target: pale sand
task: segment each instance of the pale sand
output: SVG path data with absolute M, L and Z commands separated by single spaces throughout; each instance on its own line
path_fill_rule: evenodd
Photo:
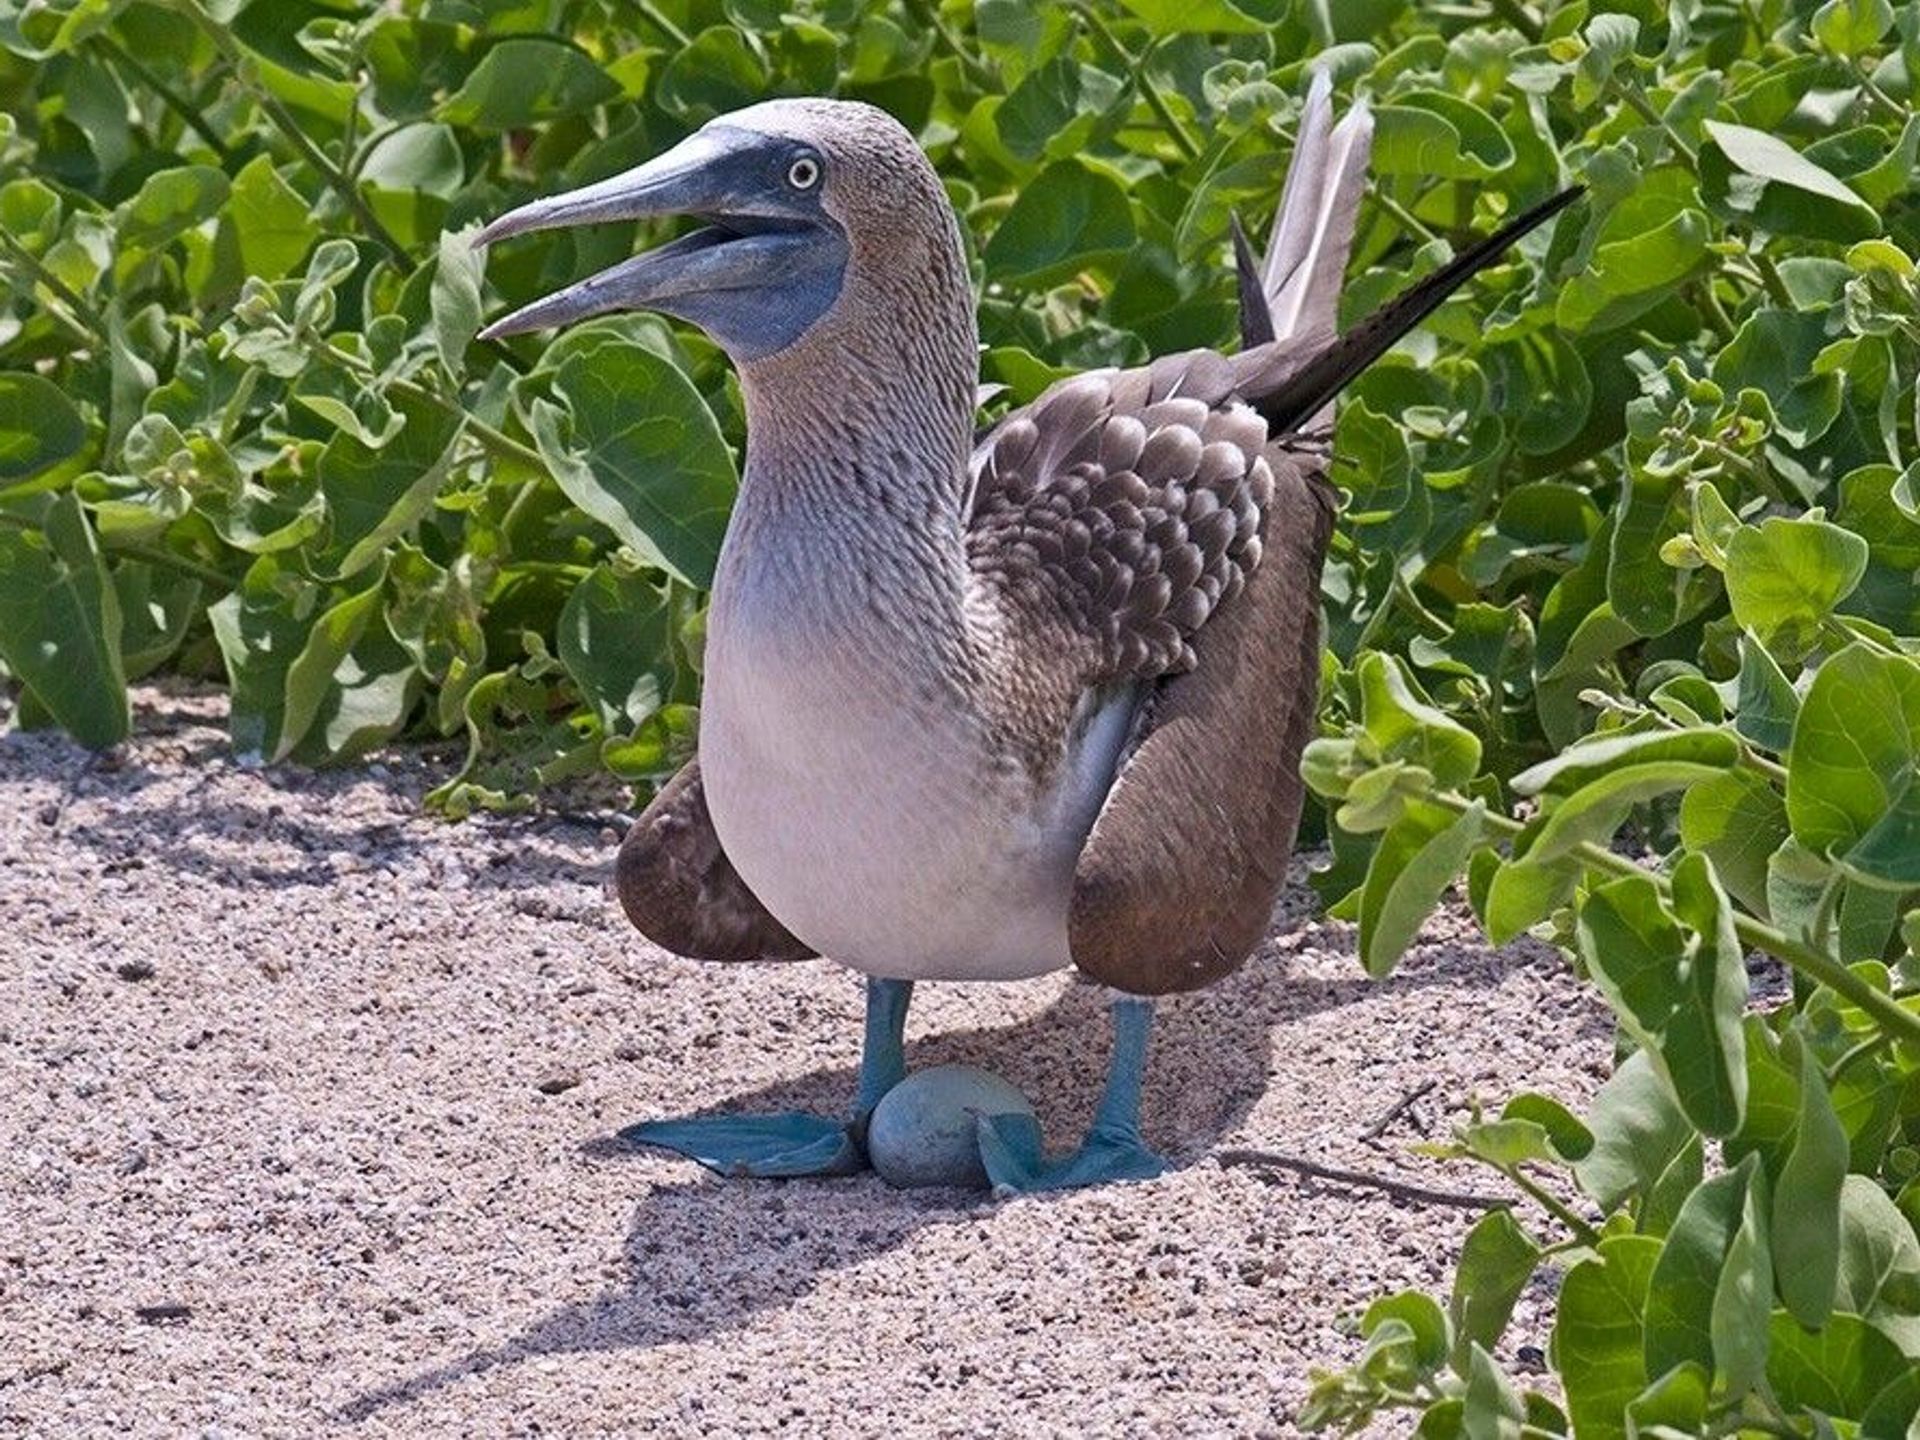
M 1457 910 L 1437 919 L 1390 982 L 1361 975 L 1348 926 L 1316 921 L 1304 884 L 1289 891 L 1268 945 L 1230 982 L 1163 1007 L 1148 1090 L 1148 1133 L 1181 1167 L 1156 1182 L 1003 1204 L 952 1192 L 896 1193 L 871 1176 L 827 1182 L 730 1182 L 610 1138 L 630 1120 L 719 1106 L 839 1109 L 849 1094 L 859 1035 L 859 983 L 829 964 L 724 969 L 670 958 L 637 939 L 605 891 L 618 817 L 550 814 L 446 826 L 418 810 L 446 759 L 406 753 L 342 774 L 245 770 L 226 751 L 217 699 L 141 691 L 138 737 L 104 764 L 52 736 L 0 734 L 0 1435 L 1288 1435 L 1311 1368 L 1351 1360 L 1358 1312 L 1372 1296 L 1407 1285 L 1444 1286 L 1470 1214 L 1211 1160 L 1226 1146 L 1266 1147 L 1457 1189 L 1494 1189 L 1479 1172 L 1410 1155 L 1421 1129 L 1440 1135 L 1475 1094 L 1493 1105 L 1526 1086 L 1581 1104 L 1607 1069 L 1610 1026 L 1552 953 L 1531 945 L 1489 954 Z M 1098 991 L 1055 976 L 1014 986 L 923 985 L 909 1025 L 913 1064 L 966 1060 L 1003 1073 L 1032 1096 L 1057 1145 L 1087 1118 L 1108 1040 Z M 1544 1344 L 1545 1282 L 1523 1299 L 1505 1354 Z M 1375 1145 L 1362 1132 L 1400 1095 L 1429 1080 L 1435 1088 Z

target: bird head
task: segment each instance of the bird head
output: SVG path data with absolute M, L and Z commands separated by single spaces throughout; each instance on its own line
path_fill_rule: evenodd
M 884 112 L 856 102 L 808 99 L 772 101 L 719 117 L 658 157 L 611 178 L 522 206 L 486 225 L 474 242 L 482 245 L 536 230 L 679 215 L 698 218 L 702 227 L 516 310 L 480 332 L 485 339 L 556 327 L 612 311 L 655 310 L 697 324 L 742 363 L 784 351 L 836 307 L 860 256 L 916 239 L 913 228 L 927 229 L 927 204 L 950 230 L 954 222 L 937 178 L 908 131 Z

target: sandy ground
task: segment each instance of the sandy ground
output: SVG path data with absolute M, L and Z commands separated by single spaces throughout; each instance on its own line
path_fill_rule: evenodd
M 1230 982 L 1162 1007 L 1146 1127 L 1180 1167 L 1151 1183 L 1000 1204 L 957 1192 L 894 1192 L 871 1176 L 826 1182 L 728 1182 L 613 1137 L 630 1120 L 716 1107 L 840 1109 L 850 1091 L 859 1035 L 859 983 L 826 963 L 730 970 L 668 958 L 630 932 L 605 890 L 620 818 L 591 812 L 439 824 L 417 802 L 445 766 L 416 754 L 333 775 L 241 769 L 226 753 L 218 700 L 147 693 L 134 742 L 102 762 L 51 736 L 0 736 L 0 1435 L 1289 1435 L 1312 1368 L 1351 1360 L 1357 1314 L 1374 1295 L 1407 1285 L 1443 1286 L 1470 1213 L 1217 1162 L 1222 1148 L 1254 1145 L 1458 1188 L 1488 1188 L 1479 1174 L 1408 1153 L 1467 1104 L 1535 1085 L 1579 1103 L 1605 1073 L 1609 1026 L 1547 951 L 1487 952 L 1458 913 L 1439 917 L 1389 983 L 1364 979 L 1346 926 L 1316 922 L 1304 884 L 1289 891 L 1267 946 Z M 1059 976 L 1012 986 L 921 986 L 909 1028 L 912 1063 L 979 1062 L 1023 1086 L 1060 1144 L 1091 1112 L 1108 1041 L 1099 991 Z M 1507 1352 L 1544 1343 L 1545 1286 L 1524 1299 Z M 1397 1098 L 1428 1081 L 1434 1088 L 1376 1142 L 1363 1133 Z

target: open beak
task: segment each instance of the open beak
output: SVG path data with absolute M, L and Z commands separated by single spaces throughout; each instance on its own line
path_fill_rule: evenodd
M 750 289 L 778 279 L 797 221 L 771 202 L 753 160 L 760 136 L 723 126 L 708 126 L 653 160 L 595 184 L 527 204 L 489 223 L 474 240 L 477 246 L 538 230 L 689 214 L 710 221 L 707 226 L 659 248 L 623 262 L 513 312 L 482 329 L 479 337 L 488 339 L 561 326 L 613 310 L 652 309 L 678 314 L 691 296 Z

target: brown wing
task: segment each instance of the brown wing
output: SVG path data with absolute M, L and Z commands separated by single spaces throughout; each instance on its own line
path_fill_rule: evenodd
M 726 962 L 801 960 L 816 954 L 788 932 L 755 897 L 731 865 L 711 824 L 697 758 L 681 769 L 637 819 L 621 845 L 616 865 L 616 884 L 620 900 L 631 922 L 649 939 L 673 953 L 697 959 Z
M 1069 922 L 1070 949 L 1077 968 L 1108 984 L 1139 995 L 1196 989 L 1228 974 L 1260 943 L 1284 878 L 1304 796 L 1298 761 L 1314 725 L 1318 667 L 1318 580 L 1334 522 L 1334 497 L 1321 478 L 1323 458 L 1281 454 L 1273 458 L 1274 494 L 1267 513 L 1265 556 L 1233 604 L 1224 606 L 1196 637 L 1194 668 L 1160 683 L 1140 738 L 1120 770 L 1077 863 Z
M 1074 692 L 1154 678 L 1193 667 L 1193 641 L 1214 612 L 1233 598 L 1260 562 L 1263 513 L 1272 496 L 1267 423 L 1232 397 L 1233 367 L 1218 353 L 1199 351 L 1164 358 L 1141 370 L 1091 373 L 1063 383 L 1002 423 L 980 447 L 967 545 L 972 573 L 1022 653 L 1045 656 L 1048 673 Z
M 1277 362 L 1199 352 L 1160 360 L 1145 370 L 1076 378 L 1004 424 L 983 448 L 969 545 L 975 571 L 1020 650 L 1044 661 L 1030 669 L 1070 677 L 1073 696 L 1133 684 L 1143 697 L 1136 733 L 1078 860 L 1069 919 L 1070 951 L 1079 969 L 1132 993 L 1154 994 L 1204 986 L 1238 965 L 1260 940 L 1284 876 L 1303 796 L 1297 765 L 1314 717 L 1320 569 L 1332 527 L 1333 497 L 1323 481 L 1326 448 L 1298 436 L 1270 443 L 1268 424 L 1236 395 L 1241 366 Z

